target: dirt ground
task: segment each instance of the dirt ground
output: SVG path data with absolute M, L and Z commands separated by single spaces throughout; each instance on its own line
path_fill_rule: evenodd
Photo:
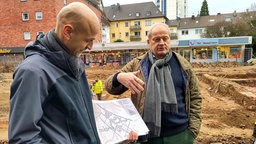
M 209 64 L 205 63 L 193 63 L 193 67 L 197 74 L 200 81 L 200 86 L 203 100 L 202 101 L 202 126 L 198 137 L 195 143 L 198 144 L 253 144 L 253 139 L 252 135 L 253 129 L 253 124 L 256 117 L 256 65 L 252 66 L 242 66 L 234 62 L 228 62 L 226 63 L 213 63 Z M 12 80 L 12 72 L 7 72 L 2 70 L 0 74 L 0 144 L 7 143 L 8 115 L 9 113 L 9 91 Z M 90 83 L 97 77 L 104 81 L 110 75 L 119 70 L 119 68 L 111 68 L 104 66 L 102 67 L 87 68 L 86 70 L 88 79 Z M 104 91 L 103 94 L 103 99 L 114 99 L 118 97 L 113 96 Z M 129 91 L 120 96 L 123 97 L 129 97 Z

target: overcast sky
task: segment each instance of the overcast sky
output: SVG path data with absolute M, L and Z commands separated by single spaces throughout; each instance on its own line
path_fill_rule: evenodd
M 207 0 L 208 6 L 209 11 L 210 15 L 215 15 L 218 13 L 231 13 L 235 11 L 235 10 L 238 12 L 242 12 L 246 11 L 247 8 L 251 8 L 251 5 L 256 3 L 255 0 Z M 188 0 L 188 15 L 190 18 L 192 14 L 196 15 L 199 14 L 202 4 L 203 0 Z M 117 4 L 118 3 L 122 5 L 123 4 L 137 3 L 153 1 L 155 0 L 102 0 L 105 7 L 113 4 Z

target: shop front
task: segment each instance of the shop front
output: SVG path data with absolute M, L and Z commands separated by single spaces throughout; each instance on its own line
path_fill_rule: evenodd
M 241 63 L 245 62 L 247 58 L 245 57 L 252 57 L 249 55 L 245 55 L 245 49 L 246 51 L 245 44 L 252 44 L 252 36 L 245 36 L 243 37 L 236 37 L 216 38 L 212 38 L 189 40 L 172 40 L 171 43 L 172 50 L 180 54 L 190 62 L 208 62 L 206 63 L 215 62 L 231 62 L 235 61 Z M 99 66 L 103 65 L 110 66 L 122 66 L 124 65 L 134 58 L 145 53 L 148 49 L 147 43 L 140 42 L 126 43 L 116 43 L 104 44 L 104 46 L 97 44 L 94 46 L 93 50 L 85 52 L 82 57 L 84 57 L 86 65 L 91 66 Z
M 251 37 L 245 37 L 240 37 L 220 38 L 209 38 L 205 39 L 189 40 L 185 40 L 179 41 L 179 46 L 175 50 L 177 51 L 189 61 L 192 62 L 231 62 L 235 61 L 240 63 L 245 62 L 247 58 L 246 59 L 245 50 L 246 50 L 245 45 L 250 43 L 251 45 L 252 41 Z
M 241 63 L 245 62 L 252 58 L 252 48 L 245 48 L 245 45 L 252 43 L 252 36 L 244 36 L 242 37 L 237 37 L 215 38 L 211 38 L 188 40 L 171 40 L 171 49 L 176 52 L 180 54 L 184 57 L 190 62 L 230 62 L 235 61 Z M 121 42 L 117 43 L 95 44 L 92 50 L 87 50 L 82 53 L 81 58 L 85 65 L 89 67 L 100 66 L 108 66 L 113 67 L 122 66 L 126 64 L 134 58 L 143 54 L 148 51 L 148 46 L 146 42 Z M 19 47 L 17 48 L 4 48 L 0 49 L 0 63 L 1 65 L 10 63 L 16 66 L 24 59 L 24 47 Z

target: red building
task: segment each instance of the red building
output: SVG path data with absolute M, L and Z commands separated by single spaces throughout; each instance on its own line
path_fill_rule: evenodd
M 4 52 L 8 52 L 8 49 L 11 50 L 11 48 L 24 48 L 29 41 L 34 41 L 38 33 L 45 33 L 49 31 L 55 27 L 57 13 L 59 12 L 61 8 L 69 3 L 76 1 L 82 2 L 89 6 L 97 15 L 102 22 L 107 22 L 102 18 L 104 18 L 101 6 L 102 3 L 101 0 L 1 0 L 0 11 L 0 54 Z M 97 37 L 96 42 L 101 42 L 101 33 Z

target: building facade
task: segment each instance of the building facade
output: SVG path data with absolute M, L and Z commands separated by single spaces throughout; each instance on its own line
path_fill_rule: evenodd
M 0 60 L 3 64 L 7 61 L 13 60 L 18 62 L 23 58 L 23 54 L 24 48 L 30 41 L 34 41 L 37 35 L 41 33 L 45 33 L 49 31 L 55 27 L 56 17 L 61 8 L 69 3 L 77 1 L 84 3 L 90 7 L 96 14 L 101 21 L 102 25 L 108 25 L 108 22 L 103 12 L 103 8 L 101 6 L 101 0 L 71 0 L 67 1 L 67 0 L 62 1 L 56 0 L 16 0 L 18 1 L 11 0 L 1 2 L 0 9 Z M 98 34 L 95 42 L 102 43 L 102 33 Z
M 206 33 L 208 28 L 213 29 L 211 27 L 215 26 L 217 28 L 216 33 L 219 29 L 223 34 L 216 37 L 227 37 L 231 36 L 229 34 L 230 32 L 226 30 L 224 32 L 224 27 L 227 27 L 228 25 L 240 23 L 246 21 L 250 21 L 256 19 L 256 11 L 251 11 L 253 12 L 247 12 L 235 13 L 237 12 L 222 14 L 218 13 L 217 15 L 201 16 L 195 16 L 184 18 L 170 20 L 166 23 L 171 27 L 177 27 L 177 37 L 179 40 L 183 40 L 196 39 L 205 38 L 204 34 Z M 243 36 L 242 34 L 239 36 Z
M 237 37 L 215 38 L 197 39 L 181 40 L 171 40 L 171 50 L 177 52 L 185 58 L 190 62 L 204 62 L 208 63 L 215 62 L 235 62 L 242 63 L 248 61 L 252 56 L 252 48 L 245 48 L 245 45 L 252 43 L 252 36 L 243 36 L 241 37 Z M 119 43 L 108 43 L 104 45 L 96 44 L 91 51 L 86 50 L 82 56 L 87 66 L 101 66 L 101 65 L 113 67 L 121 65 L 124 65 L 134 58 L 138 56 L 143 54 L 149 50 L 146 42 L 123 42 Z
M 110 23 L 109 31 L 110 37 L 110 43 L 118 41 L 129 42 L 143 42 L 147 40 L 147 34 L 151 25 L 155 23 L 165 23 L 167 19 L 166 18 L 159 10 L 153 2 L 144 2 L 146 3 L 141 3 L 124 5 L 120 5 L 118 4 L 109 6 L 109 7 L 104 8 L 104 11 Z
M 164 15 L 165 16 L 169 19 L 186 18 L 188 14 L 188 0 L 155 0 L 155 3 L 159 9 Z
M 90 7 L 98 16 L 102 21 L 102 12 L 99 6 L 101 1 L 95 0 L 71 0 L 67 1 L 67 0 L 62 1 L 54 0 L 20 0 L 16 1 L 11 0 L 1 3 L 0 8 L 1 13 L 0 14 L 0 47 L 22 47 L 26 45 L 29 41 L 33 41 L 39 33 L 45 33 L 55 27 L 56 16 L 60 9 L 67 4 L 75 1 L 79 1 L 84 3 Z M 101 41 L 102 37 L 100 33 L 97 37 L 97 41 Z

